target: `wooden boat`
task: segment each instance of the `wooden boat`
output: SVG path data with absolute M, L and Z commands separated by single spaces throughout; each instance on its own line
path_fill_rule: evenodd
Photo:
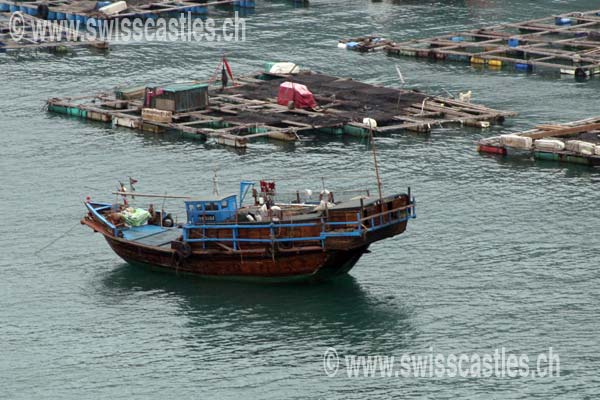
M 277 193 L 262 182 L 260 192 L 255 189 L 253 182 L 240 182 L 240 193 L 219 198 L 196 200 L 182 196 L 185 201 L 186 219 L 185 223 L 173 224 L 171 216 L 161 211 L 150 210 L 148 221 L 135 226 L 129 226 L 123 222 L 123 214 L 131 211 L 126 196 L 138 198 L 166 196 L 141 194 L 121 190 L 113 193 L 118 196 L 116 203 L 98 203 L 88 198 L 85 203 L 88 213 L 80 222 L 102 234 L 115 253 L 130 264 L 144 264 L 162 269 L 213 277 L 283 281 L 287 280 L 326 279 L 347 273 L 374 242 L 398 235 L 405 231 L 408 220 L 416 217 L 415 204 L 410 192 L 383 197 L 363 195 L 342 201 L 334 201 L 334 193 L 322 192 L 318 201 L 306 201 L 300 198 L 299 191 L 296 200 L 285 203 L 275 201 Z M 250 190 L 255 201 L 244 204 Z

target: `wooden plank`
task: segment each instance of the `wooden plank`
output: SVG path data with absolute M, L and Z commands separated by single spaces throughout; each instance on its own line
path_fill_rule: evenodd
M 583 133 L 600 129 L 600 123 L 593 124 L 589 124 L 572 127 L 564 127 L 551 130 L 543 130 L 536 133 L 531 133 L 525 135 L 535 140 L 548 137 L 553 137 L 568 136 Z

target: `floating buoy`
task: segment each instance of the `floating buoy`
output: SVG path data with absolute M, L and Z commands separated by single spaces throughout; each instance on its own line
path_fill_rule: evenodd
M 572 24 L 572 20 L 569 18 L 560 17 L 556 17 L 555 21 L 556 25 L 561 26 L 567 25 L 571 25 Z
M 515 69 L 521 71 L 531 71 L 533 70 L 533 66 L 529 64 L 521 63 L 516 63 L 515 65 Z

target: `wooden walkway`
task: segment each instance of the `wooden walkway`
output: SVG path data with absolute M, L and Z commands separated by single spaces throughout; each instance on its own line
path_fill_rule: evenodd
M 434 128 L 454 124 L 484 128 L 493 123 L 500 123 L 516 113 L 490 109 L 483 106 L 420 93 L 371 85 L 348 79 L 309 72 L 296 75 L 283 75 L 259 73 L 236 80 L 237 85 L 223 90 L 214 86 L 209 89 L 209 107 L 202 110 L 174 114 L 166 120 L 159 122 L 153 118 L 143 118 L 143 87 L 118 96 L 114 93 L 106 92 L 75 98 L 52 98 L 47 101 L 48 111 L 99 121 L 110 122 L 114 125 L 152 132 L 177 131 L 187 136 L 204 139 L 211 138 L 219 144 L 243 148 L 251 141 L 264 137 L 287 141 L 295 141 L 303 134 L 314 134 L 347 135 L 365 137 L 370 136 L 370 126 L 363 123 L 365 118 L 377 120 L 377 126 L 372 129 L 375 135 L 407 130 L 427 132 Z M 306 85 L 312 92 L 319 105 L 315 110 L 290 108 L 277 103 L 278 86 L 287 80 Z
M 550 160 L 596 166 L 600 164 L 600 116 L 588 119 L 561 124 L 551 124 L 538 126 L 533 129 L 508 135 L 497 136 L 483 139 L 478 142 L 478 152 L 511 157 L 531 157 L 543 160 Z
M 390 55 L 407 56 L 437 60 L 462 62 L 494 68 L 509 66 L 520 71 L 552 71 L 582 77 L 586 77 L 600 73 L 600 10 L 574 12 L 522 22 L 505 24 L 453 33 L 441 36 L 395 43 L 387 41 L 382 49 Z M 350 48 L 359 51 L 368 51 L 379 48 L 381 43 L 373 43 L 373 36 L 343 40 L 339 43 L 358 43 Z

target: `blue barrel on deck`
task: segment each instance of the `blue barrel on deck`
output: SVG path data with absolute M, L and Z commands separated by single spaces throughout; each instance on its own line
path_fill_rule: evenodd
M 111 1 L 98 1 L 95 7 L 97 10 L 101 8 L 109 5 L 112 4 Z
M 572 24 L 572 20 L 570 18 L 560 17 L 556 17 L 555 22 L 556 25 L 561 26 L 570 25 Z
M 518 47 L 520 43 L 518 38 L 510 38 L 508 41 L 509 48 L 510 47 L 515 48 L 513 47 Z
M 0 3 L 0 10 L 1 12 L 5 12 L 10 11 L 10 5 L 7 3 Z
M 463 42 L 464 40 L 465 39 L 461 36 L 455 36 L 451 38 L 451 41 L 454 42 Z
M 347 42 L 346 45 L 346 49 L 352 50 L 356 49 L 359 45 L 359 43 L 357 42 Z

